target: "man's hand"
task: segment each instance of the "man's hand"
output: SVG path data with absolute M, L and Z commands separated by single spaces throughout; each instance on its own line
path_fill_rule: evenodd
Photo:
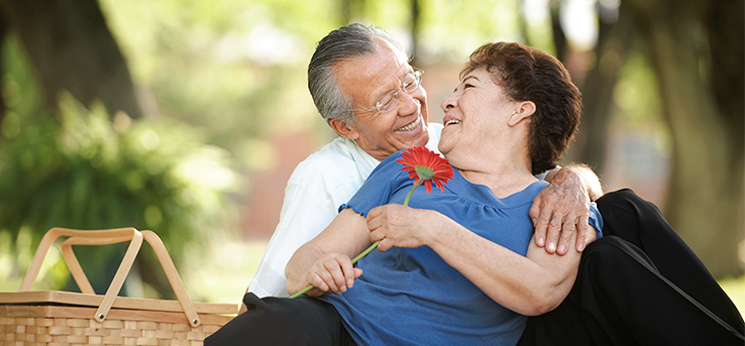
M 545 248 L 546 252 L 562 255 L 567 253 L 572 235 L 576 230 L 579 234 L 576 244 L 576 251 L 581 252 L 587 244 L 587 239 L 590 234 L 596 232 L 588 224 L 591 200 L 598 198 L 603 194 L 598 178 L 586 165 L 570 165 L 558 170 L 554 169 L 546 177 L 546 181 L 551 183 L 535 198 L 529 214 L 534 223 L 536 245 Z

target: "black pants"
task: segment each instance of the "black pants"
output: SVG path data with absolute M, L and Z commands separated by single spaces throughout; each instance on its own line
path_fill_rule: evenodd
M 290 346 L 356 346 L 343 325 L 339 315 L 333 306 L 315 298 L 301 297 L 294 299 L 268 297 L 260 299 L 252 293 L 246 293 L 243 301 L 249 310 L 235 318 L 205 340 L 204 345 L 222 346 L 227 345 L 257 345 Z
M 745 345 L 745 325 L 739 312 L 699 259 L 667 223 L 656 206 L 640 198 L 630 190 L 626 189 L 608 194 L 598 200 L 598 206 L 604 220 L 604 238 L 590 244 L 583 253 L 577 280 L 567 299 L 556 310 L 530 319 L 518 346 L 542 345 Z

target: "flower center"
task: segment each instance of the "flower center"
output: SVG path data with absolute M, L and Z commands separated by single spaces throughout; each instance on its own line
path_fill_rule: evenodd
M 435 176 L 436 172 L 430 167 L 423 165 L 417 165 L 416 168 L 416 172 L 419 178 L 423 180 L 429 180 L 433 178 Z

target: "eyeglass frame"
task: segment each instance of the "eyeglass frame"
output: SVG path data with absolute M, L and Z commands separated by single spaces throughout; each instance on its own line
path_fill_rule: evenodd
M 381 113 L 385 113 L 390 111 L 396 108 L 400 102 L 400 98 L 399 96 L 402 91 L 407 94 L 410 94 L 414 92 L 421 86 L 422 78 L 423 71 L 416 69 L 412 73 L 408 73 L 407 76 L 412 75 L 414 76 L 415 86 L 411 91 L 406 91 L 404 85 L 396 90 L 393 90 L 387 93 L 376 102 L 376 108 L 359 109 L 355 109 L 352 111 L 367 111 L 372 112 L 376 111 Z M 381 109 L 381 101 L 388 97 L 390 94 L 392 99 L 390 107 L 387 109 Z

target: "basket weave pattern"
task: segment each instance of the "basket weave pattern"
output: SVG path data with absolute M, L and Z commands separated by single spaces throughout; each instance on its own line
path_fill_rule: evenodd
M 0 310 L 0 346 L 39 345 L 47 346 L 60 345 L 171 345 L 175 346 L 184 345 L 202 345 L 205 338 L 219 329 L 228 317 L 213 324 L 204 323 L 197 327 L 191 327 L 182 315 L 177 314 L 159 313 L 165 322 L 143 321 L 141 316 L 131 316 L 135 320 L 117 319 L 114 315 L 102 323 L 90 318 L 53 317 L 4 317 Z M 37 313 L 48 313 L 50 307 L 30 307 L 14 306 L 14 314 L 33 315 Z M 65 309 L 67 314 L 80 312 L 89 315 L 93 309 L 85 308 L 61 308 L 51 307 L 51 309 Z M 179 322 L 172 321 L 174 317 L 184 320 Z
M 193 303 L 189 298 L 178 273 L 160 238 L 152 231 L 139 231 L 133 228 L 87 231 L 53 228 L 42 239 L 18 292 L 8 293 L 0 292 L 0 346 L 105 345 L 202 345 L 205 338 L 216 331 L 234 316 L 237 306 L 230 304 Z M 117 297 L 144 239 L 151 245 L 179 301 Z M 96 295 L 72 250 L 72 245 L 100 245 L 116 243 L 126 241 L 130 243 L 119 268 L 104 296 Z M 63 257 L 82 293 L 51 291 L 30 291 L 48 250 L 58 237 L 68 237 L 61 245 Z

